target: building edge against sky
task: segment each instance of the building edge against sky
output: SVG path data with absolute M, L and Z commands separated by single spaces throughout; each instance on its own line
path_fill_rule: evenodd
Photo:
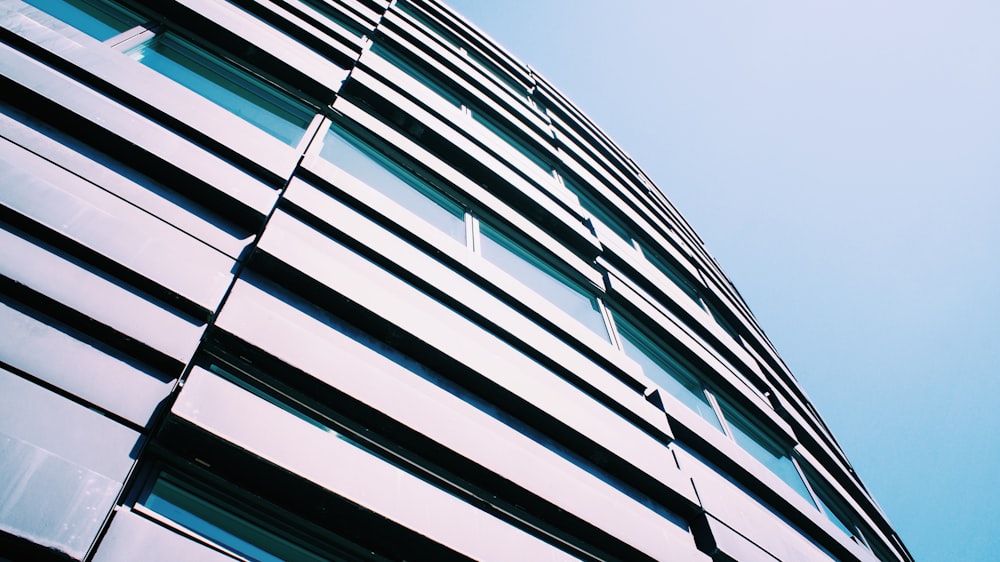
M 346 559 L 607 560 L 912 560 L 908 552 L 733 287 L 684 219 L 636 164 L 551 85 L 444 5 L 428 0 L 273 0 L 0 0 L 0 162 L 0 559 L 107 560 Z

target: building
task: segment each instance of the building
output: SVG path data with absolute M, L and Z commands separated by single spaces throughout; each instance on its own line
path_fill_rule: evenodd
M 691 560 L 912 560 L 905 548 L 737 293 L 685 220 L 637 166 L 555 88 L 447 7 L 428 0 L 0 0 L 0 223 L 0 559 L 11 560 Z

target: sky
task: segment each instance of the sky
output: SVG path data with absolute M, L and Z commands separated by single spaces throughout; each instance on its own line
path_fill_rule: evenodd
M 1000 555 L 1000 407 L 1000 347 L 993 337 L 1000 311 L 1000 89 L 1000 1 L 772 0 L 741 2 L 654 0 L 449 0 L 449 4 L 548 79 L 627 151 L 685 216 L 730 277 L 848 455 L 856 469 L 917 561 L 996 560 Z

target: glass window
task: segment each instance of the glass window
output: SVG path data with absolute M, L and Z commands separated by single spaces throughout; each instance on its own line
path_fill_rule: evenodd
M 396 6 L 402 11 L 418 22 L 424 27 L 432 31 L 434 35 L 448 43 L 480 66 L 498 80 L 509 86 L 513 91 L 523 95 L 526 87 L 504 70 L 496 63 L 472 48 L 467 48 L 467 42 L 448 29 L 441 25 L 437 21 L 427 17 L 406 2 L 400 2 Z
M 318 561 L 326 559 L 286 539 L 247 512 L 218 499 L 196 493 L 169 474 L 164 473 L 159 476 L 142 503 L 148 509 L 228 550 L 252 560 L 263 562 L 279 562 L 285 560 Z
M 142 23 L 138 16 L 117 7 L 101 3 L 96 5 L 82 0 L 24 0 L 25 2 L 63 22 L 100 41 L 104 41 Z
M 640 244 L 639 248 L 644 257 L 662 273 L 667 277 L 696 303 L 700 302 L 699 291 L 686 279 L 684 274 L 666 260 L 656 253 L 644 248 Z
M 470 59 L 476 62 L 486 70 L 491 75 L 512 89 L 516 93 L 523 95 L 525 91 L 525 86 L 518 81 L 506 71 L 500 68 L 500 66 L 489 59 L 484 55 L 470 49 L 467 54 Z
M 849 515 L 850 511 L 831 489 L 811 470 L 807 469 L 804 472 L 810 486 L 813 491 L 816 502 L 821 511 L 825 513 L 828 519 L 833 523 L 846 535 L 857 539 L 867 546 L 867 542 L 859 531 L 857 526 L 854 522 L 854 518 Z
M 229 62 L 215 56 L 167 31 L 146 43 L 128 50 L 126 54 L 283 141 L 293 147 L 301 139 L 314 114 L 309 107 L 261 79 Z
M 591 216 L 599 221 L 627 244 L 632 245 L 633 237 L 627 228 L 618 220 L 612 217 L 610 213 L 606 211 L 604 207 L 599 204 L 575 182 L 564 175 L 560 174 L 560 178 L 566 188 L 570 190 L 578 199 L 581 205 Z
M 527 142 L 523 140 L 510 131 L 507 126 L 501 124 L 492 118 L 485 115 L 480 111 L 470 108 L 470 111 L 473 118 L 492 132 L 513 148 L 537 165 L 545 174 L 552 174 L 554 169 L 551 163 L 535 149 L 529 146 Z
M 754 422 L 722 398 L 716 397 L 733 439 L 746 451 L 805 498 L 812 503 L 812 497 L 809 493 L 797 468 L 786 448 L 779 444 Z
M 594 332 L 610 341 L 605 323 L 596 298 L 585 293 L 571 284 L 548 265 L 524 248 L 488 225 L 481 223 L 481 250 L 483 257 L 509 274 L 556 306 L 580 321 Z
M 637 249 L 644 258 L 672 281 L 695 302 L 699 302 L 699 294 L 697 288 L 687 279 L 687 275 L 656 252 L 649 249 L 643 244 L 636 240 L 629 228 L 620 220 L 616 218 L 601 205 L 595 201 L 593 197 L 586 193 L 574 182 L 565 177 L 561 176 L 565 186 L 578 197 L 581 205 L 587 212 L 625 242 Z
M 346 14 L 336 7 L 328 0 L 301 0 L 307 5 L 338 24 L 347 31 L 359 38 L 369 32 L 361 23 L 352 19 Z
M 721 423 L 707 396 L 700 380 L 685 367 L 628 324 L 616 319 L 616 324 L 625 353 L 642 367 L 644 374 L 665 391 L 679 400 L 721 431 L 723 431 Z
M 446 198 L 426 181 L 390 158 L 373 146 L 333 124 L 324 140 L 321 156 L 419 216 L 455 239 L 464 243 L 466 239 L 464 211 L 458 204 Z
M 394 66 L 416 80 L 453 105 L 460 108 L 465 106 L 460 97 L 427 73 L 402 56 L 384 47 L 379 44 L 375 44 L 371 50 L 382 58 L 389 62 Z

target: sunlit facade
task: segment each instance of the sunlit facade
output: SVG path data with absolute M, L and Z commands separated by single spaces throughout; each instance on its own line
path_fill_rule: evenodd
M 0 560 L 749 560 L 912 560 L 742 300 L 685 220 L 628 156 L 549 83 L 443 4 L 426 0 L 0 0 Z

